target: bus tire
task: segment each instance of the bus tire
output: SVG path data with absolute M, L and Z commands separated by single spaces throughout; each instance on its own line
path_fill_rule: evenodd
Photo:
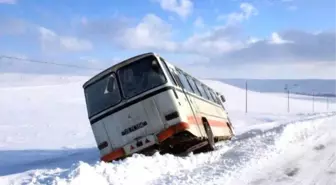
M 203 123 L 205 131 L 207 135 L 208 144 L 206 148 L 211 151 L 213 151 L 215 149 L 214 145 L 215 147 L 215 142 L 212 130 L 207 120 L 205 119 L 203 119 Z

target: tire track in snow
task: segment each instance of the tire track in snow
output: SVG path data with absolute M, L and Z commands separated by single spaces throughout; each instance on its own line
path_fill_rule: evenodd
M 335 125 L 329 124 L 334 128 L 322 129 L 327 133 L 323 134 L 326 136 L 317 142 L 317 146 L 324 146 L 320 147 L 316 150 L 316 146 L 314 147 L 310 147 L 310 151 L 308 150 L 305 151 L 306 155 L 299 159 L 296 165 L 301 167 L 301 171 L 299 175 L 291 179 L 290 184 L 300 184 L 304 185 L 309 184 L 307 185 L 313 184 L 336 185 L 336 170 L 335 159 L 336 149 L 335 151 L 336 145 L 336 138 L 334 134 L 336 129 Z M 315 142 L 311 141 L 312 145 Z M 332 129 L 334 132 L 331 132 Z
M 243 184 L 253 184 L 257 185 L 266 184 L 291 184 L 296 185 L 325 184 L 335 184 L 336 176 L 335 174 L 329 174 L 328 171 L 335 171 L 335 166 L 329 164 L 334 160 L 336 141 L 336 137 L 334 133 L 336 130 L 336 125 L 333 123 L 336 121 L 336 117 L 321 120 L 317 120 L 308 125 L 316 128 L 312 129 L 303 129 L 304 132 L 299 132 L 296 139 L 286 144 L 285 140 L 290 139 L 285 137 L 280 138 L 279 143 L 283 143 L 283 147 L 279 146 L 279 154 L 268 160 L 261 159 L 261 165 L 251 167 L 245 176 L 246 181 L 237 181 Z
M 332 116 L 335 114 L 324 114 L 317 117 L 312 117 L 304 119 L 300 119 L 300 121 L 293 122 L 293 121 L 266 131 L 264 132 L 249 132 L 241 135 L 241 137 L 228 143 L 229 146 L 233 146 L 234 147 L 225 153 L 222 153 L 219 159 L 210 164 L 204 164 L 204 166 L 188 171 L 181 172 L 172 176 L 166 176 L 153 182 L 152 184 L 227 184 L 236 184 L 236 181 L 241 173 L 240 171 L 249 166 L 249 162 L 258 164 L 257 160 L 262 159 L 267 161 L 268 159 L 278 155 L 278 147 L 276 143 L 279 138 L 287 128 L 298 134 L 297 139 L 293 138 L 285 143 L 287 144 L 304 140 L 308 135 L 315 131 L 319 127 L 315 126 L 307 129 L 307 124 L 321 124 L 324 120 L 319 119 Z M 295 130 L 290 128 L 295 126 Z

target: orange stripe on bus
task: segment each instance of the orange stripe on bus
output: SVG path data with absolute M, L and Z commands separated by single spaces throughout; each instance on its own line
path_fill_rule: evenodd
M 207 119 L 208 123 L 209 121 L 210 126 L 223 127 L 228 127 L 228 126 L 227 122 L 220 121 L 211 119 Z M 195 124 L 202 123 L 202 118 L 200 117 L 196 117 L 196 118 L 198 122 L 198 123 L 195 121 L 195 117 L 193 116 L 188 116 L 188 123 L 193 124 Z
M 106 161 L 104 162 L 108 162 L 116 159 L 121 157 L 125 155 L 125 153 L 123 149 L 124 148 L 120 148 L 102 157 L 101 160 Z
M 163 131 L 157 135 L 158 141 L 161 142 L 170 137 L 176 133 L 187 129 L 189 128 L 189 124 L 187 123 L 181 122 L 181 123 L 174 125 Z
M 189 128 L 189 124 L 184 122 L 180 122 L 182 123 L 179 123 L 170 127 L 163 131 L 158 134 L 157 135 L 158 141 L 161 142 L 165 140 L 170 137 L 176 133 L 180 132 Z M 121 157 L 125 156 L 125 152 L 123 148 L 120 148 L 102 157 L 101 160 L 107 162 L 112 161 Z
M 197 124 L 196 120 L 196 118 L 200 124 L 202 122 L 202 118 L 200 117 L 189 116 L 188 119 L 188 123 L 184 122 L 179 123 L 170 127 L 163 131 L 158 134 L 157 135 L 158 141 L 161 142 L 165 140 L 170 137 L 176 133 L 186 130 L 190 127 L 189 124 Z M 119 158 L 125 156 L 125 152 L 122 147 L 102 157 L 101 160 L 105 161 L 106 162 L 114 160 Z M 222 127 L 228 127 L 228 126 L 227 122 L 217 121 L 218 120 L 207 119 L 209 123 L 211 126 Z

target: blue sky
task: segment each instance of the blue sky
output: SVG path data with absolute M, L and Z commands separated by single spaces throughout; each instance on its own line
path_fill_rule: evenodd
M 55 60 L 78 65 L 99 67 L 104 68 L 116 62 L 140 53 L 152 51 L 159 53 L 173 63 L 200 77 L 245 78 L 335 78 L 335 1 L 329 0 L 226 0 L 118 0 L 111 1 L 67 0 L 50 1 L 31 0 L 0 0 L 0 54 L 14 56 L 18 56 L 48 61 Z M 33 67 L 26 64 L 27 70 Z

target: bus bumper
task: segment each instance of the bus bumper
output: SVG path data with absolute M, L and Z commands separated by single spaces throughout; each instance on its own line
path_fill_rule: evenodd
M 121 148 L 117 149 L 106 155 L 102 157 L 101 158 L 102 161 L 108 162 L 125 157 L 131 154 L 152 146 L 156 144 L 160 144 L 167 139 L 175 134 L 188 129 L 189 128 L 189 124 L 184 122 L 179 123 L 171 126 L 166 129 L 155 135 L 152 135 L 146 136 L 137 141 L 135 141 L 132 143 L 128 144 Z

